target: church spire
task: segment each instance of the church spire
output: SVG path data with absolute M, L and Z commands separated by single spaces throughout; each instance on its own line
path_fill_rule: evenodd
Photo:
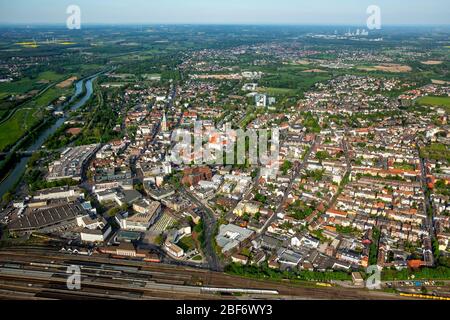
M 168 130 L 167 120 L 165 110 L 163 113 L 163 117 L 161 125 L 161 128 L 163 132 L 167 132 Z

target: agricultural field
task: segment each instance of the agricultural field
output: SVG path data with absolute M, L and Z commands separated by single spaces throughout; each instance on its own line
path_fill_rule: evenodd
M 21 95 L 33 90 L 42 89 L 51 83 L 63 80 L 67 76 L 50 71 L 47 71 L 39 74 L 35 79 L 25 78 L 18 81 L 4 83 L 0 83 L 0 99 L 7 97 L 9 95 Z
M 38 111 L 30 108 L 23 108 L 15 112 L 14 116 L 6 122 L 0 126 L 0 150 L 4 150 L 8 146 L 14 143 L 22 137 L 24 133 L 36 123 L 36 121 L 40 120 L 41 118 Z
M 70 95 L 72 91 L 70 88 L 66 89 L 62 89 L 53 87 L 46 91 L 41 95 L 25 104 L 13 112 L 9 117 L 0 123 L 0 150 L 4 150 L 8 146 L 13 144 L 22 137 L 25 132 L 38 122 L 42 120 L 43 114 L 43 109 L 59 98 L 64 95 Z M 6 114 L 7 110 L 2 112 Z
M 257 90 L 261 93 L 265 93 L 272 96 L 293 96 L 299 93 L 299 91 L 295 89 L 280 88 L 268 87 L 262 87 Z
M 432 96 L 428 96 L 418 99 L 418 101 L 417 101 L 419 105 L 432 106 L 439 106 L 443 107 L 448 111 L 446 112 L 450 112 L 450 97 L 440 97 Z
M 331 79 L 331 75 L 328 73 L 304 73 L 302 69 L 295 72 L 285 70 L 281 70 L 276 73 L 270 74 L 263 77 L 260 82 L 263 87 L 266 87 L 273 92 L 274 95 L 283 94 L 283 95 L 295 93 L 300 94 L 306 91 L 311 88 L 314 84 Z
M 368 67 L 359 67 L 358 69 L 365 71 L 378 71 L 390 73 L 405 73 L 413 71 L 411 70 L 413 69 L 409 66 L 396 64 L 387 64 L 383 65 L 380 65 Z
M 41 86 L 43 86 L 37 83 L 37 81 L 29 79 L 30 78 L 25 78 L 18 81 L 4 83 L 0 83 L 0 98 L 1 96 L 5 97 L 9 95 L 25 94 L 25 93 Z

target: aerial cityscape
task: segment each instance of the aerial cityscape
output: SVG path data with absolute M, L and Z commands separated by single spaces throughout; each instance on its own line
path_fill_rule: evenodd
M 325 18 L 296 23 L 292 1 L 280 0 L 279 16 L 286 9 L 286 20 L 269 19 L 272 1 L 263 1 L 250 20 L 232 11 L 245 8 L 233 0 L 220 16 L 216 11 L 226 6 L 226 1 L 216 7 L 201 0 L 194 0 L 184 8 L 177 0 L 166 1 L 180 5 L 169 18 L 157 15 L 167 6 L 132 0 L 121 8 L 116 1 L 102 14 L 94 15 L 95 6 L 83 0 L 74 5 L 61 1 L 42 1 L 42 7 L 25 7 L 25 1 L 0 4 L 0 116 L 0 299 L 39 300 L 59 299 L 170 300 L 297 300 L 450 300 L 450 20 L 450 3 L 438 0 L 423 12 L 424 21 L 392 20 L 398 8 L 389 2 L 369 3 L 342 9 L 349 14 L 328 23 Z M 152 5 L 156 15 L 146 22 L 138 12 Z M 113 19 L 115 10 L 127 10 L 129 17 Z M 411 8 L 410 19 L 419 19 L 419 12 Z M 45 11 L 54 2 L 56 10 Z

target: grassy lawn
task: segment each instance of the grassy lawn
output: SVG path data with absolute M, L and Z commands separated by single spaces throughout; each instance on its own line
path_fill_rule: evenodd
M 269 95 L 277 96 L 286 95 L 294 95 L 298 94 L 298 91 L 294 89 L 282 88 L 267 87 L 263 87 L 258 89 L 258 91 L 262 93 L 266 93 Z
M 152 73 L 154 74 L 142 74 L 143 77 L 147 79 L 149 79 L 157 77 L 161 78 L 162 75 L 157 73 Z
M 196 256 L 191 259 L 194 261 L 201 261 L 202 259 L 203 258 L 199 255 Z
M 64 79 L 65 75 L 58 74 L 54 72 L 50 71 L 46 71 L 39 74 L 39 76 L 35 79 L 25 78 L 18 81 L 9 82 L 5 83 L 0 83 L 0 99 L 10 94 L 24 94 L 32 90 L 40 89 L 44 88 L 47 84 L 39 82 L 41 81 L 45 81 L 49 83 L 59 81 Z
M 431 159 L 436 160 L 441 160 L 446 161 L 450 164 L 450 150 L 448 150 L 447 146 L 443 144 L 437 144 L 435 143 L 421 149 L 421 155 L 422 157 Z
M 34 101 L 33 100 L 30 104 L 35 105 L 33 106 L 45 107 L 52 103 L 55 100 L 64 95 L 70 94 L 71 90 L 67 90 L 56 88 L 52 88 L 48 90 L 43 94 Z
M 7 146 L 14 143 L 16 141 L 25 133 L 27 129 L 31 127 L 35 122 L 40 120 L 34 116 L 35 110 L 26 108 L 18 110 L 12 118 L 4 124 L 0 126 L 0 150 L 2 150 Z
M 193 250 L 196 246 L 195 245 L 194 239 L 191 237 L 185 237 L 181 239 L 177 244 L 180 248 L 182 248 L 185 252 Z
M 415 166 L 410 164 L 405 164 L 398 163 L 394 164 L 395 165 L 393 166 L 397 169 L 413 171 L 415 170 Z
M 36 123 L 42 120 L 42 115 L 41 110 L 63 95 L 70 95 L 72 89 L 65 89 L 51 88 L 38 98 L 27 103 L 20 109 L 16 111 L 12 117 L 7 121 L 0 125 L 0 150 L 4 150 L 5 147 L 14 143 L 31 127 Z
M 46 80 L 52 82 L 61 80 L 65 78 L 67 76 L 59 74 L 58 74 L 52 71 L 48 71 L 40 73 L 38 79 L 41 80 Z
M 12 94 L 23 94 L 36 88 L 36 81 L 28 78 L 25 78 L 18 81 L 4 83 L 0 83 L 0 93 L 5 94 L 3 95 Z
M 419 98 L 417 102 L 421 105 L 436 106 L 440 106 L 445 107 L 446 111 L 449 112 L 450 110 L 450 97 L 442 97 L 432 96 L 429 96 L 425 97 Z

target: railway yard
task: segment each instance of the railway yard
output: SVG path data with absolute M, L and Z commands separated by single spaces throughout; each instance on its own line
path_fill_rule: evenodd
M 17 247 L 12 250 L 4 249 L 0 250 L 0 299 L 18 299 L 37 300 L 60 299 L 90 300 L 95 299 L 124 299 L 131 300 L 174 299 L 194 300 L 269 299 L 289 300 L 296 299 L 306 300 L 313 299 L 365 300 L 384 299 L 410 299 L 414 297 L 396 295 L 378 291 L 337 287 L 320 287 L 312 283 L 300 284 L 260 281 L 219 273 L 185 267 L 160 264 L 151 264 L 146 262 L 111 258 L 97 255 L 87 256 L 66 254 L 54 249 L 35 247 Z M 70 275 L 66 272 L 70 266 L 78 266 L 81 271 L 81 286 L 79 290 L 68 290 L 67 280 Z

